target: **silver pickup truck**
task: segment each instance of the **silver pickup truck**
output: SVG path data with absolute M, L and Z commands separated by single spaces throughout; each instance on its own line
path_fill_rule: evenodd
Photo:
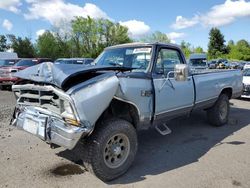
M 242 91 L 242 74 L 240 70 L 190 70 L 180 48 L 176 45 L 155 43 L 151 44 L 134 43 L 110 47 L 106 48 L 95 61 L 96 65 L 82 67 L 71 65 L 56 65 L 52 63 L 46 63 L 29 68 L 15 74 L 23 80 L 12 88 L 17 98 L 17 103 L 11 124 L 38 137 L 53 146 L 61 146 L 72 150 L 81 139 L 87 152 L 84 161 L 84 166 L 103 181 L 109 181 L 125 173 L 131 165 L 137 152 L 137 131 L 151 127 L 155 127 L 160 134 L 165 135 L 171 132 L 165 123 L 169 120 L 181 115 L 189 115 L 193 110 L 202 109 L 207 112 L 208 121 L 215 126 L 221 126 L 227 123 L 229 114 L 229 99 L 239 97 Z

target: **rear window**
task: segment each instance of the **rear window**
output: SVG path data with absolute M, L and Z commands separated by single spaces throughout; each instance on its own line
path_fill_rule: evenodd
M 36 60 L 27 60 L 23 59 L 25 60 L 21 60 L 15 65 L 18 66 L 24 66 L 28 67 L 31 66 L 36 65 L 38 61 Z
M 18 60 L 0 60 L 0 66 L 10 66 L 14 65 L 17 61 Z

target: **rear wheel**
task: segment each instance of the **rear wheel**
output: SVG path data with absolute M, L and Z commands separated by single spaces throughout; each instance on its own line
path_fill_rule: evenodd
M 229 110 L 230 112 L 229 100 L 228 96 L 225 94 L 221 94 L 218 99 L 214 105 L 214 106 L 207 110 L 207 114 L 208 120 L 212 125 L 217 126 L 221 126 L 227 123 L 228 122 Z
M 104 181 L 109 181 L 118 177 L 126 172 L 131 165 L 134 160 L 137 150 L 137 136 L 135 128 L 127 121 L 119 119 L 114 119 L 106 121 L 104 124 L 99 125 L 95 131 L 86 142 L 87 155 L 87 159 L 84 159 L 84 164 L 87 169 L 99 178 Z

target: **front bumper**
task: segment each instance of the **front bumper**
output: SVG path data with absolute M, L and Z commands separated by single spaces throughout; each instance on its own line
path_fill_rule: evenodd
M 64 120 L 57 116 L 50 113 L 52 112 L 45 113 L 43 109 L 39 109 L 38 107 L 17 107 L 14 114 L 14 119 L 12 123 L 14 125 L 19 129 L 23 130 L 32 134 L 38 137 L 44 141 L 51 144 L 55 144 L 64 147 L 68 149 L 73 149 L 79 140 L 91 131 L 87 128 L 83 127 L 78 127 L 67 124 Z

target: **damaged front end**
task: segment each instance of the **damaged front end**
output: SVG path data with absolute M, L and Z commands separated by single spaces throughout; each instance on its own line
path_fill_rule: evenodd
M 67 95 L 51 86 L 38 86 L 31 84 L 25 85 L 16 85 L 12 88 L 17 98 L 17 104 L 12 122 L 17 128 L 24 130 L 30 133 L 35 135 L 48 143 L 52 143 L 70 149 L 74 148 L 74 147 L 80 138 L 88 134 L 91 130 L 90 126 L 81 122 L 74 107 L 73 102 Z
M 70 74 L 67 77 L 65 72 L 63 72 L 65 78 L 61 81 L 64 82 L 65 80 L 69 81 L 67 87 L 72 83 L 71 87 L 65 91 L 62 85 L 56 85 L 53 76 L 53 65 L 48 64 L 48 66 L 42 65 L 47 71 L 41 71 L 41 66 L 38 67 L 40 74 L 36 74 L 35 69 L 21 73 L 19 77 L 33 82 L 27 82 L 21 85 L 14 85 L 12 89 L 17 99 L 17 103 L 11 124 L 20 129 L 35 135 L 47 143 L 53 144 L 64 147 L 68 149 L 73 149 L 80 139 L 90 134 L 93 130 L 95 123 L 107 107 L 115 94 L 119 84 L 119 80 L 114 73 L 99 73 L 93 74 L 96 70 L 90 70 L 85 72 Z M 50 75 L 51 85 L 46 80 L 43 83 L 41 73 L 48 72 L 46 75 Z M 39 82 L 36 82 L 35 76 L 40 78 Z M 79 81 L 75 82 L 76 78 L 80 80 L 81 76 L 83 81 Z M 88 74 L 87 79 L 83 75 Z M 31 74 L 34 79 L 29 78 Z M 90 71 L 91 71 L 91 77 L 89 76 Z

